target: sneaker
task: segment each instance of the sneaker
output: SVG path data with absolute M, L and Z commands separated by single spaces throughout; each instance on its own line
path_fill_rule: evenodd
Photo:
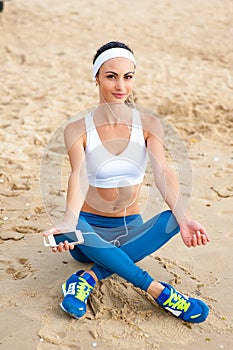
M 165 288 L 157 299 L 155 300 L 160 306 L 169 311 L 177 317 L 187 322 L 198 323 L 205 321 L 209 313 L 209 307 L 202 301 L 198 299 L 188 297 L 175 290 L 171 285 L 161 282 L 161 283 Z
M 72 316 L 78 319 L 82 317 L 86 312 L 86 308 L 87 300 L 94 287 L 96 283 L 94 279 L 91 275 L 81 270 L 74 274 L 62 285 L 62 289 L 64 298 L 60 306 L 63 310 Z

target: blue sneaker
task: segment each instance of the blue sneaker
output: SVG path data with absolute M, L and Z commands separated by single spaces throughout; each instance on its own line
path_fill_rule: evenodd
M 69 279 L 62 285 L 62 289 L 64 298 L 60 306 L 63 310 L 72 316 L 78 319 L 82 317 L 86 312 L 86 308 L 87 300 L 94 287 L 96 283 L 94 279 L 91 275 L 81 270 L 74 273 L 76 274 L 71 275 Z
M 209 313 L 209 307 L 202 301 L 198 299 L 188 297 L 175 290 L 171 285 L 161 282 L 161 283 L 165 288 L 157 299 L 155 300 L 160 306 L 169 311 L 177 317 L 187 322 L 198 323 L 205 321 Z

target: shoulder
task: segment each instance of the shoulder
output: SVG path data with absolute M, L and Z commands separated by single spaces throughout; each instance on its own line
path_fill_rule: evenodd
M 158 116 L 149 113 L 141 112 L 140 113 L 141 121 L 144 132 L 145 137 L 147 140 L 150 136 L 151 137 L 159 138 L 160 140 L 164 138 L 164 129 L 161 120 Z
M 78 142 L 83 144 L 84 145 L 86 137 L 85 119 L 83 116 L 81 119 L 71 122 L 67 124 L 64 130 L 64 138 L 67 150 L 68 149 L 69 150 L 74 143 Z

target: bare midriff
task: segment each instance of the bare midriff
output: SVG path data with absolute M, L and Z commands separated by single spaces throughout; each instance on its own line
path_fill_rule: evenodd
M 81 210 L 87 212 L 108 217 L 121 217 L 127 215 L 131 215 L 140 213 L 138 202 L 141 184 L 131 186 L 115 188 L 98 188 L 91 186 L 89 186 L 85 201 Z

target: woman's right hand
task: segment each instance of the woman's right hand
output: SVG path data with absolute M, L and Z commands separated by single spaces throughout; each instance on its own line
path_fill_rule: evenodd
M 47 237 L 52 234 L 55 235 L 60 233 L 64 233 L 71 232 L 76 230 L 76 227 L 72 227 L 65 222 L 61 222 L 61 223 L 51 228 L 43 233 L 43 237 Z M 64 241 L 64 243 L 58 243 L 60 244 L 56 247 L 52 247 L 52 251 L 54 252 L 58 252 L 57 251 L 61 253 L 65 250 L 66 251 L 72 250 L 74 249 L 74 245 L 70 243 L 67 242 L 69 241 Z

